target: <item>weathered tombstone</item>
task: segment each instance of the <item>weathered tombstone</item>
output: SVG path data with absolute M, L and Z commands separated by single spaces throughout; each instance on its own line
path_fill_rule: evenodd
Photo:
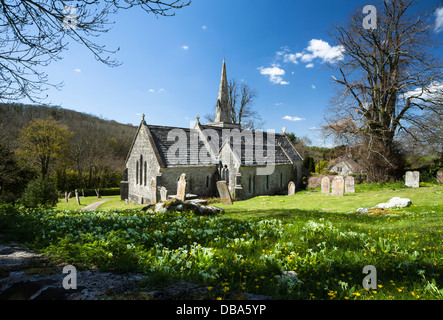
M 333 179 L 332 184 L 332 190 L 331 194 L 334 195 L 343 196 L 344 194 L 344 181 L 343 176 L 337 176 Z
M 290 181 L 288 185 L 288 195 L 295 195 L 295 191 L 296 187 L 294 182 L 292 181 Z
M 231 195 L 227 186 L 226 181 L 218 181 L 217 184 L 217 188 L 220 195 L 221 201 L 223 204 L 228 205 L 233 205 Z
M 348 193 L 355 193 L 355 182 L 354 177 L 350 176 L 346 176 L 344 181 L 345 183 L 345 192 Z
M 151 199 L 150 204 L 156 204 L 157 202 L 157 194 L 156 179 L 152 178 L 150 183 Z
M 69 192 L 65 191 L 65 202 L 68 202 L 69 200 L 68 193 Z
M 329 194 L 330 192 L 330 179 L 327 177 L 323 177 L 321 181 L 321 193 Z
M 420 173 L 417 171 L 407 171 L 405 177 L 405 185 L 408 187 L 418 188 L 419 186 L 419 181 Z
M 443 184 L 443 170 L 442 172 L 441 170 L 437 172 L 436 181 L 439 184 Z
M 166 188 L 165 187 L 161 187 L 160 190 L 160 198 L 161 202 L 164 202 L 168 200 L 168 192 Z
M 75 194 L 78 205 L 81 205 L 78 191 L 79 190 L 75 189 Z
M 177 195 L 176 194 L 177 198 L 178 199 L 182 201 L 185 201 L 186 195 L 186 187 L 187 183 L 186 178 L 186 174 L 183 173 L 180 177 L 179 182 L 178 180 Z

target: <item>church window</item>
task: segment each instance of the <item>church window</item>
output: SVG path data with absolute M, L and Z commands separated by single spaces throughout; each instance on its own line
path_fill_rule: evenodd
M 267 175 L 266 178 L 266 189 L 269 190 L 269 175 Z
M 136 165 L 136 184 L 138 184 L 139 172 L 139 163 L 137 160 Z
M 147 163 L 145 160 L 144 165 L 144 184 L 146 187 L 147 181 Z
M 209 188 L 210 182 L 210 176 L 207 176 L 206 179 L 206 188 Z
M 142 167 L 143 161 L 143 157 L 141 154 L 140 159 L 140 178 L 139 176 L 140 185 L 144 184 L 143 183 L 142 180 L 143 182 L 143 172 Z
M 283 187 L 283 176 L 281 171 L 280 176 L 280 187 Z

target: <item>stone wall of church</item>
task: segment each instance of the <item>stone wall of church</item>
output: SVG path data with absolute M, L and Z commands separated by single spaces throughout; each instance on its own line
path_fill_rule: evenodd
M 150 203 L 153 196 L 153 191 L 151 187 L 151 183 L 153 178 L 155 179 L 160 172 L 160 167 L 148 139 L 145 126 L 141 126 L 140 131 L 137 137 L 126 165 L 128 170 L 128 199 L 135 203 Z
M 166 168 L 161 170 L 162 178 L 162 184 L 168 191 L 168 195 L 175 195 L 177 192 L 177 184 L 181 174 L 185 173 L 186 175 L 187 184 L 186 193 L 190 194 L 194 194 L 200 197 L 211 197 L 216 195 L 217 167 L 215 166 L 203 167 L 193 167 L 171 168 Z
M 291 165 L 276 165 L 274 171 L 271 175 L 257 175 L 257 167 L 241 167 L 238 172 L 241 174 L 242 198 L 249 198 L 261 195 L 271 195 L 286 191 L 290 181 L 298 181 L 297 170 Z

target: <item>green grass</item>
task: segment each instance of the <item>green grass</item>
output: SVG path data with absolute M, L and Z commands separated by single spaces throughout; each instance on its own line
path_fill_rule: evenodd
M 125 204 L 125 202 L 120 200 L 120 195 L 116 196 L 103 196 L 100 198 L 95 197 L 97 196 L 80 197 L 80 201 L 81 205 L 78 205 L 75 198 L 71 198 L 68 202 L 65 202 L 64 199 L 60 199 L 55 209 L 60 210 L 78 210 L 83 208 L 90 204 L 104 200 L 111 199 L 111 200 L 106 202 L 99 206 L 99 210 L 115 209 L 119 209 L 123 210 L 128 209 L 141 209 L 147 205 L 143 205 L 128 203 L 130 204 Z
M 230 206 L 215 204 L 227 210 L 224 216 L 203 217 L 185 213 L 155 214 L 134 209 L 122 210 L 101 209 L 95 212 L 84 212 L 64 210 L 28 210 L 0 206 L 0 231 L 5 233 L 12 239 L 25 242 L 32 248 L 51 255 L 55 259 L 77 265 L 121 272 L 134 271 L 149 274 L 149 286 L 162 286 L 169 282 L 184 280 L 206 286 L 208 290 L 202 298 L 239 298 L 238 291 L 267 295 L 277 299 L 365 299 L 390 300 L 443 299 L 443 186 L 424 186 L 418 189 L 400 188 L 393 190 L 390 184 L 386 190 L 381 186 L 341 197 L 324 195 L 319 192 L 300 192 L 293 196 L 258 197 L 245 201 L 239 201 Z M 350 213 L 360 207 L 372 207 L 395 196 L 411 198 L 413 206 L 389 211 L 387 215 L 372 216 Z M 362 287 L 363 269 L 367 264 L 377 267 L 377 289 L 367 291 Z M 117 197 L 106 204 L 110 207 L 126 208 Z M 298 274 L 297 280 L 282 277 L 283 272 L 292 270 Z

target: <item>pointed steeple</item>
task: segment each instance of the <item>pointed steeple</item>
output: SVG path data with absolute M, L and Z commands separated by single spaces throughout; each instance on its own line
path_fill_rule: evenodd
M 224 58 L 223 60 L 223 64 L 221 77 L 218 96 L 216 108 L 215 122 L 206 124 L 207 126 L 211 126 L 221 128 L 232 128 L 230 129 L 236 128 L 240 129 L 241 126 L 232 122 L 231 110 L 231 106 L 229 98 L 229 92 L 227 76 L 226 69 L 226 63 Z
M 223 64 L 218 96 L 216 114 L 215 118 L 215 122 L 219 122 L 232 123 L 231 112 L 231 107 L 229 102 L 228 87 L 228 83 L 226 69 L 226 63 L 224 58 Z

